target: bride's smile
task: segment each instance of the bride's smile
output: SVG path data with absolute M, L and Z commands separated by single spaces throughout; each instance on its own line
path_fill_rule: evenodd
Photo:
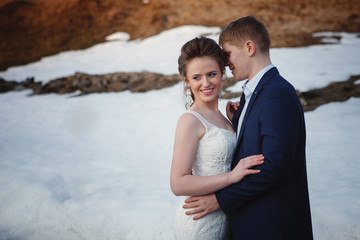
M 199 90 L 206 95 L 208 95 L 212 93 L 214 89 L 215 88 L 209 88 L 211 89 L 207 89 Z

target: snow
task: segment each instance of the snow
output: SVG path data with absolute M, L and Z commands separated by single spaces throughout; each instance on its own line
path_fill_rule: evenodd
M 123 33 L 118 33 L 107 36 L 111 39 L 118 39 L 121 34 L 121 40 L 113 41 L 109 41 L 95 45 L 85 50 L 80 50 L 63 52 L 56 55 L 45 57 L 38 61 L 24 66 L 12 67 L 4 72 L 0 72 L 0 77 L 9 80 L 23 81 L 28 77 L 35 77 L 36 81 L 46 82 L 53 79 L 74 74 L 74 72 L 84 72 L 90 74 L 102 74 L 114 72 L 147 71 L 168 74 L 173 74 L 177 73 L 177 60 L 182 45 L 187 41 L 201 34 L 205 34 L 215 38 L 220 32 L 220 27 L 214 27 L 210 28 L 201 26 L 183 26 L 178 28 L 165 31 L 155 36 L 144 39 L 139 39 L 131 41 L 125 41 L 126 37 Z
M 36 81 L 47 82 L 54 79 L 74 74 L 76 72 L 82 72 L 90 74 L 103 74 L 115 72 L 147 71 L 165 74 L 177 74 L 177 59 L 182 45 L 187 41 L 199 35 L 205 35 L 217 41 L 221 29 L 217 27 L 190 26 L 183 26 L 167 30 L 155 36 L 140 40 L 126 41 L 131 37 L 126 33 L 120 32 L 109 35 L 106 42 L 95 45 L 87 49 L 63 52 L 56 55 L 45 57 L 39 61 L 22 66 L 12 67 L 0 73 L 0 77 L 8 80 L 23 81 L 27 78 L 34 77 Z M 324 32 L 314 34 L 314 37 L 324 37 L 325 44 L 333 37 L 339 37 L 338 44 L 328 44 L 294 48 L 271 48 L 272 61 L 278 68 L 284 77 L 290 81 L 298 90 L 305 91 L 326 86 L 333 81 L 345 81 L 352 75 L 358 74 L 360 70 L 360 39 L 355 33 L 337 33 Z M 229 70 L 226 75 L 231 76 Z M 240 85 L 234 87 L 240 89 Z
M 128 41 L 130 39 L 131 35 L 125 32 L 116 32 L 112 34 L 107 36 L 105 39 L 107 41 Z
M 168 88 L 141 93 L 122 92 L 94 94 L 76 97 L 76 93 L 64 95 L 51 94 L 32 96 L 30 90 L 0 94 L 0 220 L 0 239 L 38 240 L 47 239 L 172 239 L 172 219 L 178 199 L 172 193 L 169 186 L 169 176 L 175 127 L 178 118 L 184 110 L 182 82 Z M 316 240 L 343 240 L 360 238 L 360 187 L 359 162 L 356 156 L 357 149 L 360 144 L 360 98 L 352 98 L 347 101 L 330 103 L 305 114 L 307 129 L 307 166 L 314 235 Z M 142 40 L 126 41 L 127 34 L 113 35 L 109 41 L 84 50 L 64 52 L 24 66 L 14 67 L 0 74 L 3 78 L 20 80 L 32 75 L 45 82 L 57 77 L 79 71 L 96 74 L 123 71 L 140 71 L 144 70 L 166 74 L 176 73 L 178 56 L 181 45 L 190 39 L 201 34 L 209 33 L 215 40 L 221 28 L 208 28 L 200 26 L 185 26 L 166 31 L 156 36 Z M 335 33 L 343 37 L 338 43 L 305 47 L 272 49 L 271 54 L 274 63 L 287 78 L 298 88 L 303 90 L 326 85 L 333 81 L 345 80 L 352 74 L 360 74 L 360 40 L 355 34 Z M 224 111 L 226 100 L 220 100 L 220 109 Z

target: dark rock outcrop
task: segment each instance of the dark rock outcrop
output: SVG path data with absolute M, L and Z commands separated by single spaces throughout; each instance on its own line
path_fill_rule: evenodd
M 147 72 L 131 73 L 122 73 L 118 73 L 99 75 L 92 75 L 84 73 L 76 73 L 73 75 L 52 80 L 43 85 L 41 82 L 35 82 L 33 78 L 30 78 L 22 82 L 8 81 L 0 78 L 0 93 L 9 91 L 27 89 L 32 89 L 34 94 L 56 93 L 61 94 L 71 93 L 76 91 L 80 91 L 80 95 L 91 93 L 112 92 L 118 92 L 128 90 L 132 92 L 145 92 L 150 90 L 159 89 L 171 86 L 180 81 L 180 75 L 165 75 Z
M 39 82 L 35 82 L 33 78 L 28 79 L 23 82 L 6 81 L 0 78 L 0 92 L 4 92 L 16 90 L 28 89 L 32 89 L 34 94 L 40 94 L 53 93 L 64 94 L 79 91 L 79 96 L 90 93 L 113 92 L 118 92 L 128 90 L 132 92 L 144 92 L 171 86 L 181 81 L 180 75 L 165 75 L 146 72 L 139 73 L 117 73 L 101 75 L 91 75 L 83 73 L 77 73 L 74 75 L 53 80 L 43 85 Z M 316 89 L 304 92 L 297 92 L 305 111 L 313 110 L 319 106 L 330 102 L 339 101 L 344 101 L 352 97 L 360 97 L 360 84 L 356 84 L 356 81 L 360 80 L 360 75 L 350 77 L 347 81 L 341 81 L 332 83 L 325 87 L 320 89 Z M 240 97 L 241 92 L 231 92 L 224 90 L 236 83 L 232 78 L 223 81 L 223 86 L 224 92 L 222 96 L 223 99 L 228 99 Z
M 360 80 L 360 75 L 355 76 L 351 76 L 348 80 L 344 82 L 345 81 L 334 82 L 323 88 L 317 89 L 312 90 L 304 92 L 299 92 L 298 94 L 303 106 L 304 110 L 307 111 L 313 110 L 322 105 L 332 102 L 338 102 L 345 101 L 352 97 L 360 97 L 360 83 L 355 82 Z
M 46 84 L 35 92 L 35 94 L 52 93 L 70 93 L 75 91 L 79 91 L 83 94 L 106 92 L 118 92 L 128 90 L 132 92 L 144 92 L 155 89 L 159 89 L 173 85 L 179 81 L 179 76 L 177 75 L 166 76 L 161 74 L 157 74 L 148 72 L 140 72 L 138 73 L 119 73 L 100 75 L 92 75 L 81 73 L 77 73 L 71 76 L 53 80 Z

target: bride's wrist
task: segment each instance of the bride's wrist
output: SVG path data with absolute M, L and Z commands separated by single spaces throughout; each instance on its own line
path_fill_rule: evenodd
M 227 173 L 228 175 L 228 183 L 231 184 L 236 183 L 236 177 L 234 173 L 234 171 L 231 171 Z

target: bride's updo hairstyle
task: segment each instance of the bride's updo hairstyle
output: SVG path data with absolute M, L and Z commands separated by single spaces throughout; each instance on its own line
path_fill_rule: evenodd
M 185 83 L 188 81 L 186 77 L 187 73 L 187 64 L 193 59 L 199 57 L 210 57 L 214 59 L 218 64 L 220 69 L 223 74 L 225 73 L 225 67 L 228 61 L 228 56 L 213 39 L 208 38 L 204 37 L 197 37 L 187 42 L 183 45 L 181 49 L 181 53 L 178 59 L 178 70 L 180 74 L 183 78 Z M 185 92 L 189 89 L 185 84 L 184 90 Z M 191 91 L 191 98 L 195 101 L 193 93 Z

